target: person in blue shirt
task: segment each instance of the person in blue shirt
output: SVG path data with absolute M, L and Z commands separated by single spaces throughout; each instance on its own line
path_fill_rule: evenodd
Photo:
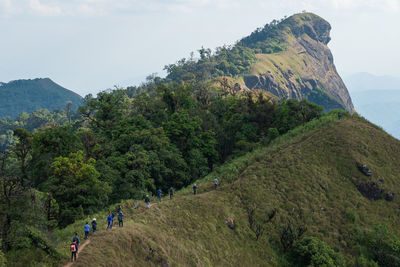
M 97 228 L 97 223 L 96 218 L 93 218 L 92 223 L 92 228 L 93 234 L 96 232 Z
M 148 209 L 150 206 L 150 200 L 149 195 L 146 195 L 145 200 L 146 205 L 146 209 Z
M 197 194 L 197 190 L 198 188 L 197 184 L 194 184 L 193 188 L 193 192 L 195 196 Z
M 156 191 L 157 201 L 161 202 L 162 191 L 163 190 L 159 189 Z
M 111 213 L 109 213 L 109 216 L 107 218 L 107 230 L 110 229 L 112 229 L 112 224 L 113 218 Z
M 90 230 L 90 226 L 88 222 L 87 221 L 84 227 L 85 237 L 84 239 L 87 239 L 89 236 Z
M 77 233 L 76 232 L 73 238 L 72 242 L 75 242 L 77 245 L 77 252 L 79 247 L 80 242 L 79 238 Z
M 119 213 L 118 218 L 119 223 L 119 227 L 123 227 L 123 214 L 122 209 Z
M 113 225 L 115 214 L 116 213 L 112 212 L 112 223 L 111 221 L 112 227 Z

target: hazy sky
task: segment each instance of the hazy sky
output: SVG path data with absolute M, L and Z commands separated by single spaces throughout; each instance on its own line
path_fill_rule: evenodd
M 43 77 L 49 77 L 59 84 L 80 94 L 94 93 L 113 86 L 139 83 L 149 74 L 155 72 L 162 73 L 163 66 L 185 57 L 202 46 L 212 48 L 226 44 L 231 44 L 272 20 L 304 10 L 316 13 L 329 21 L 332 26 L 332 40 L 329 45 L 332 50 L 337 68 L 341 74 L 368 72 L 380 75 L 389 75 L 400 76 L 400 0 L 190 0 L 0 0 L 0 81 L 5 82 L 17 79 Z

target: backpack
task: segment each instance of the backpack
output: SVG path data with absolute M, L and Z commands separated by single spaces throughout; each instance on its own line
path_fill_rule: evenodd
M 75 242 L 73 242 L 70 246 L 70 251 L 72 252 L 76 252 L 77 250 L 77 246 Z

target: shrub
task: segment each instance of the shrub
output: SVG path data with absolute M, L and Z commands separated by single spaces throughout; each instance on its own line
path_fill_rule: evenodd
M 271 128 L 267 130 L 269 131 L 268 132 L 266 140 L 268 144 L 273 140 L 279 136 L 279 132 L 277 128 Z
M 7 264 L 6 259 L 4 254 L 0 249 L 0 267 L 4 267 L 8 265 Z M 1 239 L 0 242 L 1 244 Z
M 307 230 L 306 226 L 301 225 L 297 225 L 297 224 L 289 220 L 287 224 L 283 225 L 280 229 L 280 241 L 284 252 L 288 252 L 292 250 L 293 247 L 296 243 L 303 235 Z
M 294 258 L 299 266 L 346 266 L 345 261 L 341 254 L 335 252 L 329 245 L 315 237 L 305 237 L 297 243 L 293 249 L 293 254 Z
M 360 238 L 359 243 L 367 247 L 369 253 L 373 255 L 373 259 L 381 266 L 400 266 L 400 240 L 394 235 L 387 230 L 386 226 L 382 225 L 376 225 L 372 231 L 368 231 L 363 234 Z
M 369 260 L 363 256 L 361 256 L 357 259 L 356 266 L 359 267 L 377 267 L 379 266 L 375 261 L 371 260 Z

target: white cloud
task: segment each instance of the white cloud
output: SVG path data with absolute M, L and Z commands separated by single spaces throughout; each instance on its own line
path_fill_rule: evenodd
M 16 13 L 15 7 L 12 4 L 12 0 L 0 0 L 0 17 L 3 16 L 9 16 L 15 13 Z
M 29 3 L 29 5 L 32 11 L 40 15 L 49 16 L 56 16 L 61 14 L 62 12 L 61 6 L 58 4 L 53 5 L 47 4 L 42 3 L 40 0 L 30 0 Z
M 152 12 L 181 12 L 186 13 L 191 12 L 195 12 L 202 8 L 219 9 L 236 9 L 243 5 L 247 4 L 245 0 L 156 0 L 71 0 L 0 0 L 0 14 L 31 14 L 41 16 L 57 16 L 61 15 L 68 16 L 97 16 L 127 14 L 147 13 Z M 15 12 L 17 10 L 20 12 Z

